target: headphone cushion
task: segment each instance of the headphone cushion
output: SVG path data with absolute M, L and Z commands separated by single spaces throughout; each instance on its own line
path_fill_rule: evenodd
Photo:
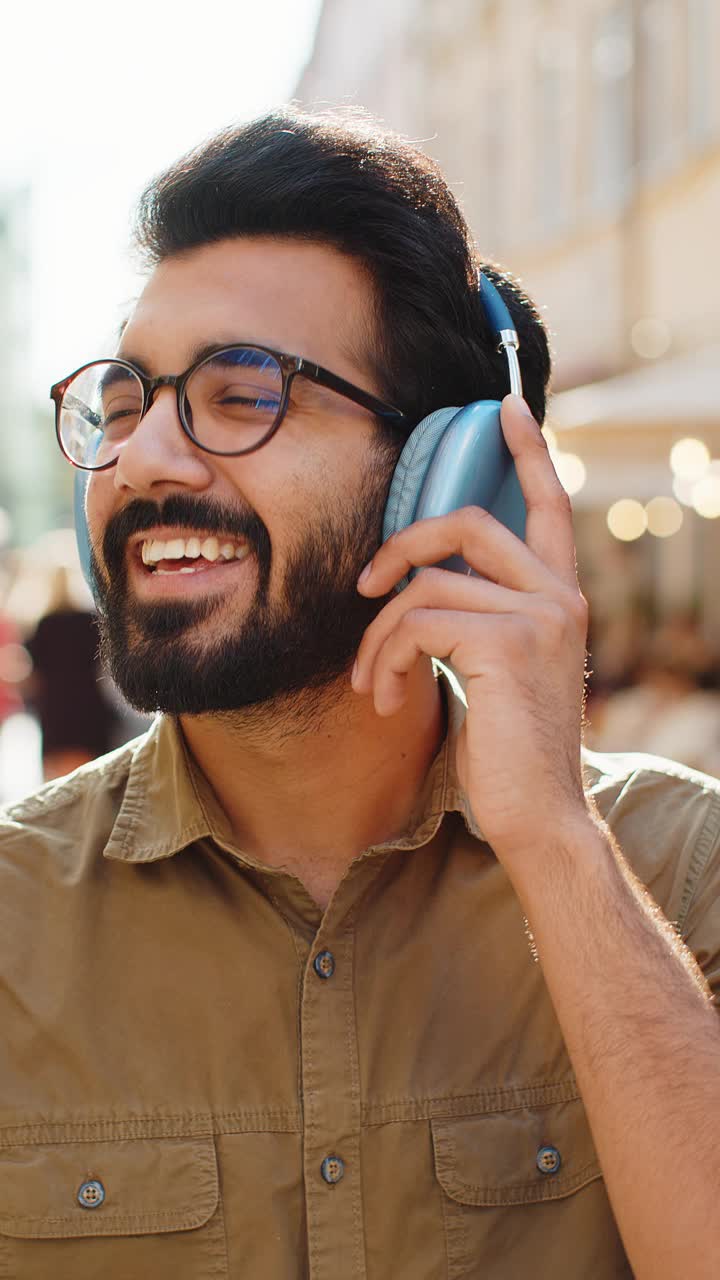
M 93 596 L 97 610 L 101 612 L 101 604 L 91 570 L 90 541 L 85 506 L 89 475 L 88 471 L 76 470 L 74 474 L 73 493 L 74 519 L 77 548 L 82 572 L 86 582 Z
M 412 523 L 424 481 L 439 443 L 448 425 L 459 411 L 458 407 L 438 409 L 424 418 L 414 429 L 408 439 L 397 462 L 387 499 L 383 528 L 383 542 Z

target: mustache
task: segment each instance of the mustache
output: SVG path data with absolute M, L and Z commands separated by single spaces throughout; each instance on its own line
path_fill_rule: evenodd
M 170 525 L 186 529 L 191 533 L 201 529 L 211 534 L 226 534 L 244 538 L 252 545 L 265 565 L 270 563 L 270 541 L 267 529 L 256 513 L 249 509 L 226 506 L 214 500 L 182 494 L 169 495 L 161 504 L 145 499 L 135 499 L 109 519 L 103 537 L 103 557 L 110 574 L 114 576 L 122 572 L 127 544 L 130 538 L 158 525 Z

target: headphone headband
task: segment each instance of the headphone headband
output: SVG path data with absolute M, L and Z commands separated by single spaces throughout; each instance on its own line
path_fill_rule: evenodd
M 483 272 L 478 270 L 479 296 L 488 322 L 499 340 L 499 348 L 505 351 L 508 363 L 511 392 L 522 397 L 522 380 L 517 353 L 519 346 L 519 339 L 509 310 L 498 289 Z

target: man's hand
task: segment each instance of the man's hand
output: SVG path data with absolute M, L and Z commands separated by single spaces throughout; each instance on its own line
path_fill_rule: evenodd
M 457 770 L 479 826 L 501 861 L 530 854 L 537 841 L 539 811 L 545 824 L 559 831 L 589 819 L 583 791 L 580 751 L 588 606 L 578 587 L 570 502 L 555 472 L 541 431 L 523 400 L 509 395 L 502 404 L 502 429 L 514 460 L 528 511 L 525 544 L 484 510 L 472 507 L 415 523 L 391 538 L 379 550 L 357 586 L 365 596 L 385 595 L 415 566 L 432 566 L 457 553 L 481 576 L 473 577 L 428 567 L 383 609 L 363 636 L 352 684 L 358 693 L 372 693 L 377 714 L 390 716 L 404 704 L 407 673 L 424 654 L 448 661 L 464 682 L 469 711 L 458 743 Z
M 359 588 L 367 595 L 385 594 L 414 566 L 431 565 L 458 553 L 481 575 L 480 579 L 428 568 L 384 608 L 364 635 L 352 684 L 358 692 L 372 693 L 378 714 L 390 715 L 402 705 L 407 674 L 423 654 L 448 660 L 464 680 L 469 707 L 457 755 L 460 776 L 480 828 L 506 870 L 526 914 L 587 1111 L 608 1191 L 633 1271 L 639 1280 L 710 1280 L 720 1274 L 720 1233 L 716 1204 L 720 1167 L 720 1038 L 716 1013 L 697 963 L 634 876 L 617 844 L 583 793 L 580 753 L 587 607 L 577 585 L 570 510 L 538 428 L 520 399 L 508 396 L 503 404 L 502 428 L 515 461 L 528 510 L 526 545 L 483 511 L 471 508 L 409 526 L 380 548 Z

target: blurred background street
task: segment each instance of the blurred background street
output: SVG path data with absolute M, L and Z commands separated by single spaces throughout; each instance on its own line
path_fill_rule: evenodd
M 580 579 L 591 608 L 587 745 L 601 749 L 655 751 L 720 776 L 720 275 L 717 246 L 720 209 L 720 7 L 716 0 L 365 0 L 266 0 L 264 7 L 211 2 L 189 40 L 177 6 L 129 4 L 120 27 L 88 4 L 71 1 L 40 38 L 32 31 L 1 92 L 6 116 L 18 122 L 0 171 L 0 364 L 5 382 L 0 414 L 3 449 L 0 508 L 0 801 L 17 795 L 141 729 L 97 667 L 91 603 L 79 576 L 72 536 L 72 477 L 55 444 L 48 384 L 107 350 L 141 278 L 125 252 L 133 201 L 151 175 L 210 132 L 294 98 L 306 107 L 342 104 L 365 107 L 437 157 L 457 194 L 483 256 L 518 276 L 541 308 L 553 339 L 555 373 L 547 432 L 558 472 L 573 501 Z M 45 93 L 22 110 L 24 58 L 31 58 Z

